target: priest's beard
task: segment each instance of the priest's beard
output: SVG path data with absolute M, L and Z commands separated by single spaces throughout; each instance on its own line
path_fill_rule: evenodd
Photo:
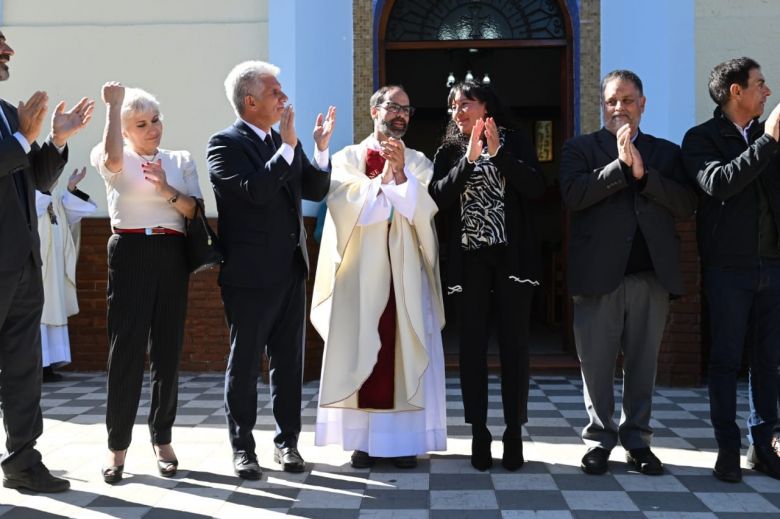
M 386 135 L 400 140 L 406 133 L 408 125 L 407 121 L 401 117 L 397 117 L 389 120 L 383 119 L 378 122 L 380 131 Z

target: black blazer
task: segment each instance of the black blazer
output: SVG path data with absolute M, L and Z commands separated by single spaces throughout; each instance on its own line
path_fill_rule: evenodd
M 330 166 L 325 172 L 308 160 L 299 141 L 295 148 L 293 162 L 289 166 L 279 152 L 274 154 L 249 126 L 239 119 L 230 127 L 212 136 L 209 141 L 207 154 L 210 177 L 215 194 L 218 212 L 218 232 L 224 255 L 219 281 L 221 285 L 254 288 L 268 287 L 285 280 L 295 272 L 295 262 L 301 260 L 308 272 L 308 260 L 302 214 L 301 199 L 320 201 L 326 196 L 330 185 Z M 282 143 L 280 135 L 272 130 L 271 134 L 278 150 Z
M 539 197 L 544 192 L 545 186 L 535 151 L 528 140 L 520 132 L 501 128 L 502 145 L 497 153 L 491 160 L 499 172 L 507 180 L 504 195 L 508 259 L 510 271 L 522 279 L 538 280 L 540 272 L 540 259 L 539 248 L 527 200 Z M 450 225 L 447 252 L 446 286 L 448 295 L 458 293 L 452 289 L 461 284 L 463 266 L 462 261 L 461 235 L 462 221 L 459 201 L 468 179 L 475 171 L 475 166 L 467 160 L 463 150 L 454 145 L 443 145 L 438 149 L 434 158 L 434 173 L 428 191 L 440 209 L 437 218 L 447 218 Z
M 47 140 L 40 146 L 36 143 L 31 143 L 31 152 L 25 155 L 23 148 L 13 136 L 0 139 L 0 244 L 0 273 L 18 272 L 31 253 L 37 264 L 41 264 L 39 239 L 37 229 L 37 213 L 35 209 L 34 190 L 48 191 L 52 188 L 67 162 L 67 148 L 60 154 L 52 143 Z M 19 122 L 16 108 L 0 99 L 0 106 L 10 126 L 12 134 L 18 130 Z M 22 171 L 25 179 L 27 202 L 27 216 L 18 194 L 13 174 L 18 171 Z
M 657 279 L 670 293 L 679 295 L 685 293 L 680 266 L 680 245 L 674 222 L 674 218 L 685 218 L 693 215 L 697 197 L 684 172 L 680 149 L 676 144 L 640 132 L 635 141 L 646 168 L 645 180 L 636 185 L 629 168 L 619 161 L 615 136 L 603 128 L 597 132 L 573 138 L 564 144 L 560 168 L 560 185 L 563 201 L 570 211 L 570 234 L 568 246 L 568 287 L 571 295 L 604 295 L 616 289 L 624 276 L 637 225 L 645 238 Z

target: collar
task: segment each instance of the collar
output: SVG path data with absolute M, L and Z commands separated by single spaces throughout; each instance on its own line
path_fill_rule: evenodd
M 254 125 L 241 118 L 239 119 L 245 124 L 256 134 L 257 134 L 261 141 L 264 141 L 266 136 L 269 133 Z

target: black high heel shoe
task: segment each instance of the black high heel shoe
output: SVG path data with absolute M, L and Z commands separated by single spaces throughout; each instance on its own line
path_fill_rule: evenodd
M 110 466 L 103 466 L 101 470 L 103 479 L 105 483 L 113 485 L 120 482 L 123 478 L 124 463 L 120 465 Z
M 177 473 L 178 467 L 178 461 L 175 457 L 173 460 L 163 460 L 158 457 L 157 449 L 156 449 L 154 444 L 152 444 L 154 454 L 156 458 L 158 471 L 160 476 L 168 478 L 173 477 Z

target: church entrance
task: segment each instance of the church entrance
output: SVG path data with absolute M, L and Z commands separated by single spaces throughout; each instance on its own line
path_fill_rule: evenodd
M 378 84 L 403 84 L 416 110 L 405 139 L 406 145 L 423 152 L 432 160 L 449 118 L 446 98 L 452 83 L 468 78 L 490 83 L 515 120 L 515 125 L 534 142 L 547 185 L 545 196 L 533 202 L 533 216 L 543 255 L 543 277 L 534 297 L 531 330 L 532 368 L 573 367 L 574 347 L 570 336 L 571 322 L 564 281 L 564 254 L 565 214 L 561 204 L 558 185 L 558 167 L 562 143 L 573 134 L 573 77 L 571 23 L 563 0 L 388 0 L 381 10 L 378 40 Z M 449 368 L 457 364 L 457 311 L 446 302 L 447 322 L 444 335 L 445 352 Z M 498 348 L 494 337 L 491 341 L 491 365 L 498 366 Z M 439 239 L 443 242 L 450 229 L 439 227 Z M 446 271 L 446 257 L 442 257 L 442 271 Z

